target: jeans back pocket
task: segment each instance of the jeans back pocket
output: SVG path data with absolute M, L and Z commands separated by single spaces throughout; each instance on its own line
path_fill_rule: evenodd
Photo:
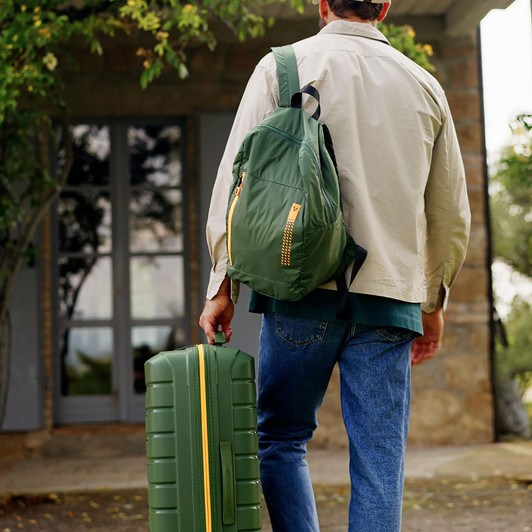
M 275 313 L 275 331 L 278 336 L 292 345 L 298 347 L 309 345 L 323 341 L 327 328 L 328 321 L 318 320 Z
M 407 329 L 391 326 L 387 326 L 385 327 L 376 327 L 375 330 L 378 334 L 386 340 L 392 343 L 403 343 L 408 341 L 413 340 L 416 335 L 415 333 Z

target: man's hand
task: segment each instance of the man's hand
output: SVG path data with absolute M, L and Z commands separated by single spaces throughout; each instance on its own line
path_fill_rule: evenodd
M 415 339 L 412 345 L 411 360 L 412 365 L 418 364 L 436 355 L 441 346 L 443 331 L 443 308 L 430 313 L 422 312 L 424 335 Z
M 205 303 L 204 309 L 200 317 L 199 324 L 206 334 L 209 344 L 213 345 L 216 333 L 220 327 L 226 338 L 226 342 L 229 342 L 232 334 L 231 323 L 234 313 L 234 304 L 231 299 L 230 294 L 230 279 L 226 277 L 219 289 L 218 294 L 212 299 L 207 299 Z

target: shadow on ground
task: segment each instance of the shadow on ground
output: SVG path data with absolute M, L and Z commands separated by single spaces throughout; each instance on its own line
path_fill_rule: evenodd
M 468 479 L 407 480 L 405 486 L 403 532 L 449 532 L 532 532 L 532 481 L 508 475 L 501 475 L 485 479 L 472 476 Z M 0 532 L 14 532 L 21 529 L 46 532 L 108 532 L 146 532 L 148 528 L 146 489 L 134 490 L 107 491 L 60 494 L 53 493 L 36 496 L 12 496 L 0 502 Z M 348 486 L 330 486 L 318 485 L 315 489 L 322 532 L 345 532 L 347 528 L 349 493 Z M 263 532 L 271 532 L 271 527 L 265 514 Z

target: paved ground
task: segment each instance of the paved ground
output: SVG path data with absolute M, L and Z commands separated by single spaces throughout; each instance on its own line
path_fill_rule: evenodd
M 407 458 L 403 532 L 476 532 L 532 532 L 532 441 L 457 448 L 409 449 Z M 62 458 L 33 459 L 14 462 L 0 462 L 0 532 L 13 532 L 20 529 L 48 532 L 78 531 L 83 532 L 137 532 L 148 531 L 145 457 L 136 455 L 124 457 Z M 322 532 L 346 532 L 349 494 L 346 453 L 311 450 L 309 461 L 314 481 Z M 265 511 L 263 532 L 271 531 Z

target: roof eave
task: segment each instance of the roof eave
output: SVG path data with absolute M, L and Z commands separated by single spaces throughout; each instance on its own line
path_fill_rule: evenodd
M 514 0 L 500 0 L 494 1 L 478 0 L 480 1 L 456 2 L 453 7 L 449 9 L 445 15 L 445 33 L 452 37 L 458 37 L 470 34 L 477 29 L 482 19 L 493 9 L 504 9 L 514 2 Z
M 428 26 L 423 33 L 433 35 L 442 34 L 453 37 L 467 36 L 476 31 L 482 19 L 493 9 L 505 9 L 515 0 L 472 0 L 453 2 L 449 8 L 444 12 L 428 9 L 426 14 L 417 6 L 415 10 L 408 8 L 402 10 L 400 0 L 396 0 L 397 12 L 393 8 L 390 12 L 390 21 L 395 23 L 398 21 L 415 26 L 418 32 L 426 22 Z M 303 17 L 294 10 L 287 9 L 285 4 L 277 4 L 269 5 L 267 13 L 279 19 L 298 20 L 302 17 L 307 20 L 318 18 L 317 7 L 306 5 Z

